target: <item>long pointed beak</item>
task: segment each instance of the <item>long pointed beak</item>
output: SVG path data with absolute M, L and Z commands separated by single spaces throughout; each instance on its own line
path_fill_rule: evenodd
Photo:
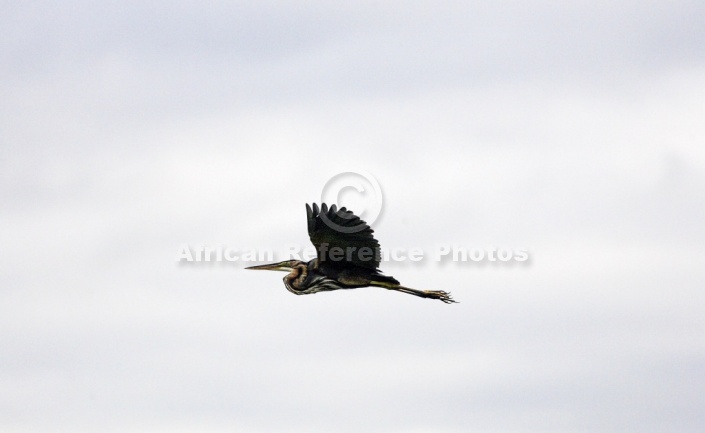
M 288 272 L 292 271 L 292 268 L 288 266 L 281 263 L 274 263 L 272 264 L 268 264 L 255 266 L 247 267 L 244 269 L 257 270 L 264 270 L 283 271 Z

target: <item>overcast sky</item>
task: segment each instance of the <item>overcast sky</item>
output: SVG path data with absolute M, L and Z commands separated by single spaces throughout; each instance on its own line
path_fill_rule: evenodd
M 705 423 L 705 7 L 701 1 L 447 2 L 84 2 L 2 2 L 0 13 L 0 429 L 4 432 L 361 432 L 703 432 Z M 320 200 L 324 184 L 337 173 L 364 170 L 376 179 L 383 194 L 382 213 L 372 226 L 383 248 L 422 248 L 429 256 L 420 263 L 384 262 L 381 269 L 411 288 L 449 290 L 460 303 L 451 305 L 375 288 L 294 296 L 283 287 L 282 274 L 246 271 L 243 263 L 181 264 L 176 261 L 182 244 L 274 249 L 308 244 L 304 204 Z M 526 248 L 531 259 L 524 263 L 434 263 L 431 253 L 439 246 Z M 363 195 L 347 188 L 338 205 L 359 206 L 370 198 L 369 187 Z

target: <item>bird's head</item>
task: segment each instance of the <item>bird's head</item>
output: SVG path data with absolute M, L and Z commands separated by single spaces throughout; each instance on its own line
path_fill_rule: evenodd
M 303 262 L 298 260 L 289 260 L 276 263 L 253 266 L 244 269 L 259 270 L 268 270 L 289 272 L 293 271 L 302 265 L 307 265 Z

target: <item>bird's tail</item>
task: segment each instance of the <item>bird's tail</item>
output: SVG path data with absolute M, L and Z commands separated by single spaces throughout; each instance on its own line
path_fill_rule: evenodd
M 434 299 L 438 299 L 447 304 L 458 302 L 453 300 L 450 293 L 443 291 L 421 290 L 414 289 L 402 286 L 392 278 L 388 276 L 395 282 L 387 281 L 371 281 L 370 286 L 382 287 L 389 290 L 393 290 L 425 298 Z

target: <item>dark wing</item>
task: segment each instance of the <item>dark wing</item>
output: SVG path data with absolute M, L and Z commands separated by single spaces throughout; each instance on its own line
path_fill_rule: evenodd
M 308 231 L 311 241 L 316 249 L 319 264 L 324 263 L 328 266 L 337 266 L 341 267 L 353 265 L 373 270 L 377 269 L 380 263 L 381 254 L 378 241 L 373 237 L 373 231 L 369 225 L 344 207 L 338 209 L 334 204 L 329 208 L 324 202 L 320 209 L 314 202 L 313 207 L 306 204 L 308 225 Z

